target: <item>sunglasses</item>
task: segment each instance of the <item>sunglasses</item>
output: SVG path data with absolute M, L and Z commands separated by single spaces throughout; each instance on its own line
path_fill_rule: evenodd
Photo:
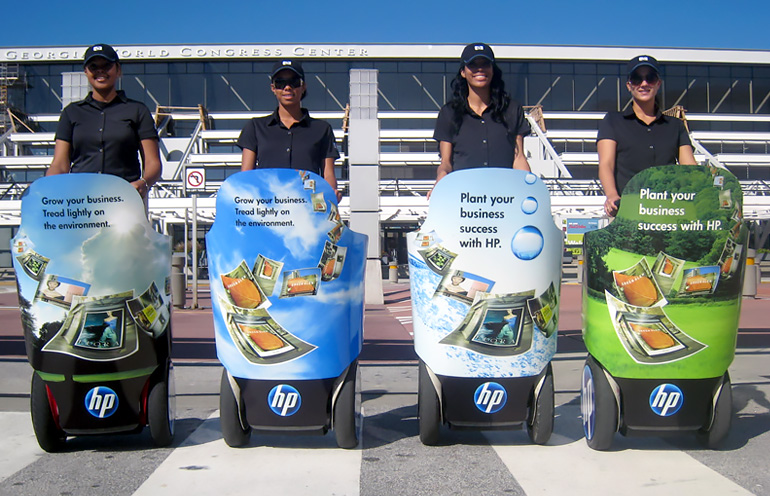
M 282 78 L 277 78 L 273 80 L 273 86 L 277 89 L 284 89 L 287 85 L 294 89 L 302 87 L 303 81 L 301 78 L 295 78 L 289 78 L 288 79 Z
M 655 72 L 649 72 L 644 76 L 639 75 L 641 74 L 636 73 L 632 73 L 629 78 L 630 83 L 635 86 L 641 85 L 644 80 L 649 84 L 655 84 L 660 80 L 659 75 Z
M 108 71 L 112 69 L 116 63 L 108 61 L 104 63 L 89 63 L 86 67 L 87 70 L 93 73 L 97 71 Z
M 482 69 L 486 69 L 492 67 L 492 62 L 488 59 L 481 57 L 479 57 L 467 64 L 465 66 L 472 70 Z

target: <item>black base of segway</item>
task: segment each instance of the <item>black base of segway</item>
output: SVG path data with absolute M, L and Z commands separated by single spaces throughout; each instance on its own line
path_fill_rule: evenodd
M 332 428 L 339 447 L 350 449 L 358 444 L 356 421 L 356 387 L 357 361 L 354 361 L 338 378 L 306 380 L 258 380 L 233 377 L 224 369 L 222 378 L 220 396 L 220 420 L 225 440 L 230 447 L 246 446 L 252 430 L 268 434 L 325 434 Z
M 732 398 L 729 374 L 714 378 L 690 379 L 639 379 L 615 378 L 590 354 L 586 361 L 581 389 L 581 406 L 587 443 L 592 449 L 605 450 L 611 447 L 615 431 L 627 436 L 664 436 L 694 432 L 705 446 L 716 449 L 728 434 L 732 413 Z
M 337 379 L 299 380 L 286 381 L 272 380 L 254 380 L 235 378 L 241 392 L 241 400 L 244 406 L 247 422 L 253 429 L 268 431 L 276 430 L 285 431 L 324 431 L 329 428 L 331 396 L 333 386 Z M 279 392 L 280 397 L 273 401 L 273 408 L 268 398 L 271 390 L 282 385 L 294 388 L 299 396 L 293 396 L 293 392 Z M 297 398 L 301 398 L 301 404 L 297 412 L 289 415 L 283 415 L 275 412 L 272 408 L 279 409 L 292 404 Z
M 619 429 L 620 433 L 628 436 L 641 435 L 662 435 L 685 431 L 698 431 L 710 422 L 714 392 L 723 377 L 699 379 L 632 379 L 614 378 L 621 391 L 621 423 Z M 653 392 L 662 384 L 669 384 L 681 390 L 681 406 L 677 412 L 668 416 L 657 415 L 651 406 L 657 398 L 657 404 L 666 401 L 664 395 L 671 394 L 664 391 L 653 396 Z
M 537 382 L 539 377 L 500 378 L 463 378 L 443 376 L 437 376 L 441 384 L 444 422 L 451 428 L 474 429 L 517 428 L 527 420 L 528 408 L 533 388 Z M 494 401 L 492 393 L 481 392 L 489 397 L 475 399 L 476 391 L 486 383 L 496 383 L 503 387 L 506 393 L 506 401 L 499 410 L 487 413 L 485 406 Z M 495 409 L 497 405 L 491 405 L 491 409 Z M 477 407 L 477 401 L 483 402 Z

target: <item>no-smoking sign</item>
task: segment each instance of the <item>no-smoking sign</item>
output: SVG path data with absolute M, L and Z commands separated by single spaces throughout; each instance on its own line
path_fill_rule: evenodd
M 186 169 L 186 187 L 189 189 L 200 189 L 205 188 L 205 169 L 201 168 L 197 168 L 193 169 Z

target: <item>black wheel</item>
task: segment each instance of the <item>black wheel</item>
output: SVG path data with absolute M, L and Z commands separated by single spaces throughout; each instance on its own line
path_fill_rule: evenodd
M 347 449 L 355 448 L 358 444 L 356 425 L 356 393 L 355 388 L 356 384 L 357 362 L 354 362 L 350 367 L 343 381 L 341 388 L 334 404 L 333 418 L 334 422 L 333 428 L 337 444 L 340 448 Z
M 583 371 L 581 389 L 581 409 L 585 436 L 588 446 L 595 450 L 605 450 L 609 449 L 613 441 L 618 425 L 618 410 L 614 394 L 602 368 L 590 354 L 586 361 Z
M 419 434 L 421 442 L 425 445 L 434 445 L 438 444 L 440 437 L 441 413 L 439 398 L 435 388 L 429 376 L 426 364 L 421 359 L 419 363 L 418 380 L 418 408 Z
M 721 388 L 714 404 L 713 419 L 709 428 L 700 430 L 697 434 L 698 440 L 706 447 L 710 449 L 718 449 L 728 433 L 731 425 L 732 415 L 732 400 L 731 383 L 728 372 L 724 374 Z
M 56 424 L 49 399 L 46 385 L 42 378 L 34 371 L 31 383 L 31 398 L 30 403 L 33 428 L 38 442 L 41 448 L 47 452 L 57 452 L 64 449 L 66 441 L 66 434 Z
M 249 426 L 244 427 L 241 420 L 243 411 L 240 409 L 234 393 L 231 387 L 227 370 L 223 368 L 220 390 L 220 422 L 221 428 L 225 442 L 231 447 L 241 447 L 247 445 L 250 439 L 251 427 Z
M 147 415 L 151 438 L 156 446 L 161 447 L 169 446 L 173 442 L 174 434 L 174 420 L 173 408 L 170 407 L 172 399 L 169 394 L 169 386 L 168 377 L 164 381 L 156 383 L 152 388 L 148 398 Z
M 542 385 L 538 393 L 533 392 L 533 396 L 528 416 L 527 425 L 527 431 L 529 436 L 533 443 L 542 445 L 547 443 L 550 438 L 553 431 L 554 413 L 554 390 L 553 373 L 551 364 L 549 362 Z

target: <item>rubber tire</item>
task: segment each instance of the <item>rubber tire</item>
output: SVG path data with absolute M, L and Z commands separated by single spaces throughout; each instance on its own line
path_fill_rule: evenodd
M 358 364 L 354 362 L 348 371 L 334 405 L 333 417 L 334 421 L 333 429 L 338 447 L 345 449 L 354 449 L 358 444 L 356 425 L 356 376 Z
M 174 437 L 174 418 L 172 418 L 169 402 L 168 382 L 165 380 L 155 384 L 151 390 L 148 399 L 147 415 L 150 434 L 154 444 L 158 447 L 166 447 L 172 444 Z
M 590 448 L 599 451 L 608 450 L 612 445 L 618 425 L 618 410 L 615 397 L 603 369 L 590 354 L 585 363 L 581 388 L 581 411 L 583 418 L 583 425 L 587 443 Z M 586 387 L 586 368 L 590 371 L 592 378 L 593 396 L 589 396 Z M 594 412 L 592 431 L 589 433 L 586 417 L 589 404 Z
M 242 447 L 248 444 L 250 440 L 251 427 L 244 428 L 241 423 L 241 417 L 236 399 L 228 378 L 227 370 L 223 368 L 220 390 L 220 424 L 224 440 L 229 447 Z
M 433 446 L 438 444 L 440 440 L 441 412 L 440 402 L 436 391 L 428 373 L 427 367 L 424 362 L 420 359 L 418 371 L 418 412 L 419 434 L 420 440 L 424 445 Z
M 549 362 L 546 370 L 544 382 L 537 397 L 534 397 L 534 390 L 527 423 L 527 432 L 532 442 L 539 445 L 545 445 L 552 435 L 554 422 L 554 383 L 552 367 Z
M 731 381 L 727 371 L 723 377 L 723 385 L 714 408 L 714 419 L 709 430 L 701 429 L 697 434 L 697 438 L 702 445 L 710 449 L 719 449 L 729 432 L 732 418 L 732 400 Z
M 66 442 L 66 433 L 57 427 L 48 398 L 45 381 L 34 371 L 31 383 L 30 403 L 31 415 L 33 427 L 38 443 L 44 451 L 52 453 L 59 452 L 64 449 Z

